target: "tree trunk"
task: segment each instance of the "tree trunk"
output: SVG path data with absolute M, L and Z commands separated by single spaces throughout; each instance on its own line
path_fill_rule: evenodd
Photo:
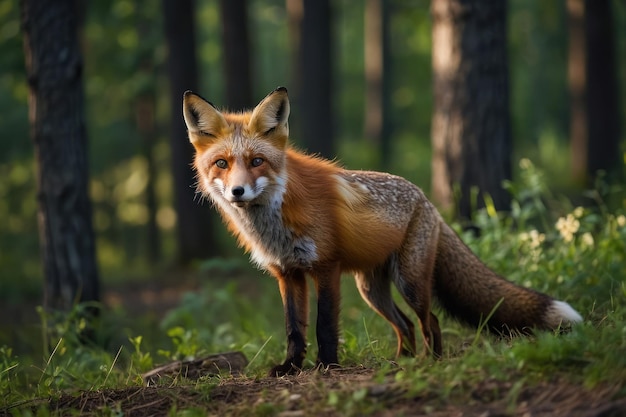
M 579 185 L 586 183 L 587 171 L 588 121 L 586 102 L 587 79 L 585 30 L 584 26 L 584 0 L 567 0 L 569 41 L 568 50 L 568 82 L 570 97 L 570 141 L 572 180 Z
M 303 0 L 286 0 L 286 6 L 288 30 L 288 35 L 290 66 L 290 82 L 288 86 L 291 106 L 292 110 L 289 119 L 290 137 L 295 139 L 301 147 L 301 140 L 300 111 L 293 111 L 301 108 L 300 103 L 300 87 L 302 83 L 302 75 L 300 69 L 301 28 L 303 16 Z
M 154 146 L 157 135 L 156 122 L 155 124 L 156 98 L 152 91 L 146 91 L 137 96 L 134 101 L 135 119 L 135 124 L 141 140 L 142 152 L 147 164 L 147 182 L 145 196 L 145 201 L 148 212 L 148 218 L 146 226 L 146 236 L 148 260 L 154 265 L 161 260 L 161 243 L 157 219 L 158 206 L 155 183 L 156 177 L 156 169 L 154 157 Z M 149 65 L 141 70 L 145 71 L 152 66 Z M 149 78 L 149 73 L 145 75 Z
M 433 0 L 431 4 L 433 20 L 433 56 L 434 110 L 432 124 L 433 159 L 432 163 L 433 183 L 433 198 L 443 210 L 453 210 L 455 203 L 455 187 L 459 187 L 458 214 L 463 218 L 469 218 L 473 209 L 484 206 L 487 193 L 492 198 L 496 210 L 506 210 L 510 203 L 510 196 L 502 187 L 502 181 L 511 177 L 511 135 L 509 105 L 509 85 L 506 44 L 506 18 L 507 2 L 500 0 L 485 1 L 473 0 Z M 474 189 L 478 192 L 475 200 L 473 196 Z
M 599 170 L 603 170 L 615 179 L 620 179 L 620 131 L 618 94 L 619 88 L 616 71 L 617 67 L 615 51 L 615 42 L 610 0 L 585 0 L 585 27 L 586 31 L 587 61 L 586 67 L 588 76 L 586 101 L 588 120 L 587 169 L 589 180 L 593 180 Z
M 174 180 L 174 192 L 177 217 L 178 262 L 185 265 L 192 260 L 213 257 L 217 251 L 214 241 L 212 222 L 213 216 L 209 207 L 201 205 L 194 186 L 196 182 L 195 175 L 191 168 L 193 157 L 193 149 L 187 137 L 182 114 L 182 96 L 185 90 L 197 90 L 198 82 L 194 17 L 192 0 L 163 0 L 163 4 L 165 32 L 168 49 L 168 67 L 170 86 L 171 157 Z
M 88 196 L 89 182 L 87 140 L 84 113 L 84 97 L 82 81 L 83 64 L 78 36 L 78 15 L 75 0 L 60 0 L 53 2 L 42 0 L 23 0 L 21 4 L 22 22 L 27 75 L 30 92 L 29 99 L 31 136 L 35 146 L 39 210 L 38 214 L 42 259 L 45 278 L 44 305 L 47 310 L 70 310 L 76 302 L 99 301 L 99 282 L 96 262 L 91 203 Z
M 388 170 L 391 156 L 391 126 L 389 118 L 390 100 L 389 94 L 390 90 L 389 45 L 389 7 L 388 0 L 367 0 L 365 8 L 365 23 L 364 27 L 365 49 L 365 81 L 366 85 L 365 120 L 364 130 L 366 139 L 378 145 L 380 152 L 380 165 L 382 169 Z
M 253 106 L 252 97 L 252 85 L 250 71 L 250 47 L 248 25 L 248 13 L 247 0 L 220 0 L 220 6 L 222 26 L 222 41 L 224 57 L 224 72 L 226 84 L 226 104 L 229 109 L 238 111 Z
M 135 126 L 140 137 L 142 152 L 147 164 L 147 181 L 145 195 L 145 201 L 148 213 L 146 228 L 147 255 L 150 263 L 155 266 L 162 258 L 161 244 L 161 237 L 157 221 L 158 205 L 156 189 L 156 177 L 157 169 L 154 154 L 154 148 L 158 135 L 158 129 L 156 121 L 156 104 L 157 98 L 155 74 L 157 67 L 152 50 L 148 45 L 139 47 L 139 60 L 138 73 L 148 81 L 142 84 L 142 88 L 137 94 L 134 100 Z M 142 3 L 137 5 L 137 32 L 140 38 L 149 38 L 155 29 L 151 21 L 147 16 L 142 8 L 146 5 Z
M 328 158 L 334 158 L 334 107 L 332 103 L 332 63 L 331 40 L 331 9 L 329 0 L 302 0 L 302 18 L 300 26 L 300 45 L 297 50 L 298 56 L 300 77 L 297 90 L 299 107 L 296 112 L 300 121 L 299 137 L 304 148 L 311 152 L 317 153 Z

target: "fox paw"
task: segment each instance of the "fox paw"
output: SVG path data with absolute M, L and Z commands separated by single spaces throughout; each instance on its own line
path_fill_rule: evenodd
M 280 365 L 274 366 L 270 371 L 268 376 L 273 377 L 279 377 L 287 375 L 292 375 L 297 373 L 301 370 L 291 363 L 285 363 Z

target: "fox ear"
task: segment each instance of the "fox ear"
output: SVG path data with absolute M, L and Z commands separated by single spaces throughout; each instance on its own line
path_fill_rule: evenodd
M 271 136 L 282 139 L 283 147 L 286 142 L 289 134 L 288 119 L 290 111 L 290 105 L 286 87 L 279 87 L 269 94 L 257 105 L 253 111 L 250 119 L 249 126 L 255 131 L 267 136 Z
M 227 127 L 227 123 L 222 114 L 209 102 L 200 96 L 190 91 L 186 91 L 183 97 L 183 115 L 188 131 L 189 140 L 196 148 L 210 145 L 216 140 L 223 128 Z

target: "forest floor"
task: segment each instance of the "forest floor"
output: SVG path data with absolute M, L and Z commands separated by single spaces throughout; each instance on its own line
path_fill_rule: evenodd
M 103 389 L 68 393 L 56 398 L 41 398 L 32 400 L 13 408 L 0 410 L 0 415 L 16 415 L 15 411 L 29 409 L 40 415 L 36 410 L 47 409 L 53 415 L 93 415 L 155 416 L 159 415 L 246 416 L 250 415 L 291 417 L 323 415 L 328 416 L 361 415 L 386 416 L 518 416 L 522 417 L 555 416 L 613 417 L 626 416 L 626 399 L 619 394 L 620 386 L 596 386 L 592 390 L 559 377 L 531 384 L 517 385 L 517 375 L 512 375 L 508 381 L 493 379 L 484 380 L 474 386 L 465 386 L 444 396 L 440 396 L 441 388 L 420 390 L 416 395 L 408 391 L 405 384 L 397 383 L 392 372 L 382 380 L 375 369 L 360 367 L 346 367 L 329 370 L 306 370 L 297 375 L 279 378 L 230 376 L 210 379 L 206 384 L 202 380 L 143 387 L 135 386 L 116 389 Z M 195 284 L 184 281 L 176 285 L 127 285 L 105 291 L 104 298 L 107 304 L 125 309 L 133 314 L 139 314 L 143 311 L 167 310 L 178 302 L 182 293 L 194 289 Z
M 493 417 L 498 416 L 549 417 L 618 417 L 626 415 L 626 399 L 613 399 L 615 392 L 610 388 L 589 390 L 563 381 L 544 382 L 521 390 L 513 401 L 507 394 L 513 388 L 514 382 L 485 381 L 461 397 L 442 399 L 432 395 L 412 396 L 390 384 L 374 382 L 372 378 L 374 371 L 370 369 L 351 369 L 347 368 L 321 374 L 315 371 L 304 372 L 299 375 L 280 378 L 235 378 L 222 380 L 207 393 L 202 392 L 195 386 L 151 387 L 137 387 L 87 392 L 65 396 L 48 403 L 47 408 L 51 411 L 79 411 L 80 415 L 102 415 L 105 410 L 118 410 L 126 416 L 144 416 L 169 415 L 176 410 L 196 410 L 197 415 L 222 416 L 272 415 L 288 417 L 319 415 L 332 416 L 356 415 L 391 416 L 469 416 Z M 328 390 L 344 391 L 348 388 L 354 392 L 363 392 L 358 404 L 337 404 L 329 401 Z

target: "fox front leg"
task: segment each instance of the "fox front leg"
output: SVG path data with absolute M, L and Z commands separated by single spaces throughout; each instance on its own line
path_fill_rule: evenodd
M 340 277 L 341 273 L 339 263 L 311 273 L 315 283 L 317 292 L 318 304 L 316 334 L 318 345 L 318 354 L 317 363 L 325 367 L 338 365 L 338 358 L 337 354 L 338 346 L 339 321 L 340 299 Z
M 308 298 L 306 277 L 303 271 L 299 269 L 291 270 L 286 272 L 278 270 L 278 268 L 272 271 L 278 282 L 284 309 L 287 340 L 287 353 L 285 361 L 282 364 L 275 366 L 270 370 L 269 375 L 276 377 L 294 373 L 300 370 L 306 354 L 306 332 L 308 321 Z

